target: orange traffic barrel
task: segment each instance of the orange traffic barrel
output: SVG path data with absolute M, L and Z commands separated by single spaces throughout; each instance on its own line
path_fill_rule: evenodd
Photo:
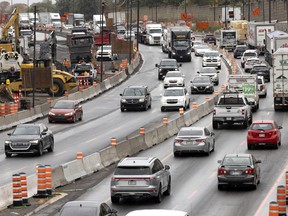
M 206 96 L 208 97 L 205 97 L 205 100 L 208 101 L 210 100 L 210 97 Z
M 198 108 L 198 106 L 196 102 L 193 102 L 192 105 L 193 108 Z
M 286 216 L 286 198 L 285 187 L 283 185 L 279 185 L 278 187 L 277 185 L 277 200 L 278 206 L 279 216 Z
M 18 104 L 16 103 L 12 103 L 14 104 L 9 104 L 9 114 L 16 114 L 18 111 Z
M 163 118 L 162 120 L 162 124 L 168 124 L 168 118 Z
M 145 134 L 145 128 L 140 128 L 139 131 L 140 134 Z
M 10 103 L 6 103 L 5 106 L 5 115 L 8 115 L 10 112 Z
M 5 104 L 4 103 L 0 103 L 0 116 L 5 116 Z
M 269 203 L 269 216 L 279 216 L 278 205 L 278 203 L 274 201 L 273 201 Z
M 219 95 L 219 92 L 218 91 L 214 91 L 214 95 Z
M 46 167 L 42 165 L 40 165 L 38 166 L 37 181 L 37 194 L 36 194 L 32 197 L 39 198 L 44 198 L 48 196 L 46 189 Z
M 48 195 L 52 195 L 52 167 L 49 165 L 45 165 L 45 169 L 46 183 L 46 191 Z
M 111 139 L 111 144 L 112 146 L 116 146 L 117 144 L 117 140 L 114 138 Z
M 83 153 L 81 152 L 77 152 L 76 157 L 77 160 L 83 160 Z
M 21 189 L 22 194 L 22 198 L 23 204 L 27 205 L 28 203 L 28 199 L 27 184 L 27 177 L 25 172 L 21 172 L 20 174 L 19 172 L 20 177 Z
M 225 86 L 223 84 L 221 87 L 222 92 L 223 91 L 225 90 Z
M 179 108 L 179 114 L 182 115 L 184 114 L 184 108 Z
M 13 199 L 13 206 L 23 206 L 22 194 L 21 185 L 21 179 L 19 174 L 14 174 L 12 177 L 12 183 Z

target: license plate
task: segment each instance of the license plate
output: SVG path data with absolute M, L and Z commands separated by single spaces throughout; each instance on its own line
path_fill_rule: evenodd
M 259 143 L 259 145 L 266 145 L 266 143 Z
M 226 120 L 232 120 L 232 118 L 231 117 L 227 117 Z
M 136 181 L 134 180 L 129 180 L 128 183 L 128 185 L 136 185 Z
M 240 175 L 241 173 L 241 171 L 231 171 L 231 175 Z
M 259 137 L 265 137 L 265 134 L 259 134 Z

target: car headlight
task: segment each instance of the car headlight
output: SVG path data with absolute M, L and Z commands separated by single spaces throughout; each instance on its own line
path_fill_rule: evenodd
M 161 102 L 164 103 L 166 102 L 166 99 L 165 98 L 161 98 Z
M 12 142 L 7 140 L 6 139 L 5 144 L 11 144 Z
M 125 103 L 126 101 L 126 99 L 121 99 L 121 102 Z
M 172 51 L 172 54 L 175 55 L 177 53 L 174 51 Z
M 177 101 L 181 102 L 184 102 L 184 98 L 181 98 Z
M 138 100 L 140 101 L 138 102 L 144 102 L 144 99 L 142 98 Z
M 191 50 L 188 50 L 187 53 L 189 56 L 191 54 Z
M 73 112 L 70 112 L 63 115 L 67 116 L 70 116 L 74 114 Z
M 29 142 L 32 144 L 38 144 L 39 140 L 33 140 Z
M 48 116 L 49 115 L 53 115 L 54 117 L 55 113 L 51 112 L 49 112 Z

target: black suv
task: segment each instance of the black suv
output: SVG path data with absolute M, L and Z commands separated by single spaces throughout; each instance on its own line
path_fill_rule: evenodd
M 151 106 L 152 101 L 150 93 L 147 86 L 130 86 L 125 88 L 122 94 L 120 94 L 121 98 L 120 103 L 120 107 L 122 112 L 126 110 L 132 109 L 147 110 L 152 107 Z
M 263 76 L 265 81 L 266 82 L 270 82 L 270 67 L 269 67 L 264 63 L 260 64 L 257 64 L 253 65 L 253 67 L 250 72 L 251 74 L 255 74 L 259 76 Z
M 247 50 L 247 46 L 245 45 L 237 45 L 233 52 L 234 56 L 234 58 L 236 58 L 241 57 L 246 50 Z
M 206 34 L 208 35 L 205 35 L 204 39 L 203 39 L 205 43 L 208 43 L 216 45 L 216 37 L 215 36 L 211 34 Z
M 174 59 L 162 59 L 159 65 L 157 64 L 154 65 L 157 67 L 158 67 L 158 80 L 163 80 L 168 71 L 178 71 L 181 66 L 183 65 L 181 64 L 178 65 L 177 61 Z

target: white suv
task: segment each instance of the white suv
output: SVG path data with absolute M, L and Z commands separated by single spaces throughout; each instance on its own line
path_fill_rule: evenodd
M 161 110 L 162 112 L 167 110 L 168 109 L 177 109 L 182 108 L 185 110 L 189 108 L 190 108 L 190 99 L 189 94 L 186 88 L 184 87 L 171 87 L 167 88 L 161 98 Z
M 217 51 L 212 50 L 210 51 L 206 51 L 203 56 L 202 65 L 204 67 L 218 67 L 216 68 L 221 69 L 221 56 L 219 52 Z
M 103 51 L 102 53 L 102 48 L 100 45 L 96 53 L 96 58 L 98 62 L 100 59 L 105 60 L 111 60 L 111 61 L 115 58 L 116 58 L 115 54 L 114 57 L 112 53 L 112 49 L 111 45 L 104 45 L 103 47 Z
M 169 71 L 165 76 L 163 83 L 164 83 L 164 88 L 171 87 L 179 87 L 177 86 L 184 87 L 185 85 L 185 78 L 184 80 L 185 75 L 184 75 L 179 71 Z
M 267 90 L 264 78 L 263 76 L 257 76 L 257 91 L 259 96 L 262 97 L 266 97 L 267 95 Z
M 246 50 L 243 54 L 241 58 L 241 65 L 243 69 L 244 67 L 244 65 L 247 59 L 250 58 L 254 57 L 258 57 L 258 55 L 257 50 Z

